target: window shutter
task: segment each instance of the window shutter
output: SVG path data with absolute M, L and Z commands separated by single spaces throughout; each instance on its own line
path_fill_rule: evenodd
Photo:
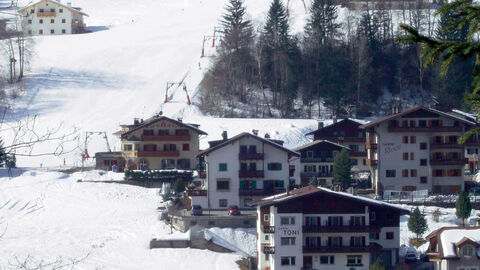
M 252 183 L 252 188 L 255 189 L 257 188 L 257 183 L 258 182 L 254 181 Z
M 244 189 L 245 187 L 245 181 L 240 181 L 240 189 Z
M 362 236 L 362 246 L 365 246 L 366 245 L 366 241 L 365 236 Z
M 366 220 L 365 216 L 362 216 L 362 226 L 366 226 Z

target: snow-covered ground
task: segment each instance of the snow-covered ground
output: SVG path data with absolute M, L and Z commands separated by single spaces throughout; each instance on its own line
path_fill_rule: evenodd
M 37 262 L 44 260 L 46 264 L 62 258 L 66 263 L 71 259 L 79 260 L 85 258 L 75 269 L 238 269 L 235 262 L 242 257 L 237 254 L 222 254 L 208 251 L 191 249 L 149 249 L 149 241 L 154 237 L 161 236 L 173 238 L 182 238 L 184 234 L 176 233 L 170 236 L 170 227 L 157 219 L 157 209 L 161 201 L 158 190 L 120 184 L 109 184 L 98 182 L 77 182 L 77 180 L 118 180 L 118 175 L 112 174 L 100 175 L 98 171 L 68 175 L 57 172 L 44 170 L 18 170 L 14 172 L 18 176 L 11 179 L 5 177 L 6 172 L 2 169 L 0 181 L 0 234 L 5 233 L 0 239 L 0 269 L 10 269 L 11 265 L 16 263 L 16 256 L 21 261 L 30 256 Z M 242 240 L 249 237 L 241 232 L 222 233 L 216 229 L 218 234 L 249 252 L 249 249 L 241 245 Z M 235 234 L 243 235 L 236 239 Z

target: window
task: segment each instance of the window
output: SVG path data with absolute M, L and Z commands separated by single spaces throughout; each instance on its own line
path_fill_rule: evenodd
M 363 165 L 366 166 L 366 159 L 363 159 L 362 162 Z
M 59 9 L 59 13 L 63 13 L 63 9 Z
M 65 34 L 66 32 L 66 30 L 64 29 L 62 29 L 62 34 Z
M 360 255 L 347 255 L 347 266 L 362 266 L 362 256 Z
M 410 142 L 411 144 L 415 144 L 416 142 L 416 137 L 414 136 L 410 136 Z
M 334 247 L 341 247 L 342 245 L 342 238 L 340 237 L 332 237 L 331 240 L 331 246 Z
M 228 203 L 227 199 L 219 199 L 219 207 L 227 207 Z
M 313 151 L 308 151 L 306 152 L 307 158 L 313 158 Z
M 161 161 L 161 165 L 162 169 L 175 169 L 175 160 L 171 159 L 165 159 Z
M 56 33 L 55 32 L 54 29 L 51 29 L 50 32 L 52 34 Z
M 435 177 L 441 177 L 445 175 L 445 171 L 441 169 L 436 169 L 432 170 L 432 176 Z
M 267 167 L 269 171 L 270 170 L 274 170 L 279 171 L 277 170 L 282 170 L 282 164 L 280 163 L 268 163 Z
M 405 151 L 402 155 L 402 159 L 404 160 L 408 160 L 408 153 L 406 152 Z
M 50 9 L 50 12 L 55 12 L 55 9 L 51 8 L 53 9 Z
M 229 180 L 225 179 L 217 179 L 217 191 L 229 191 Z
M 427 166 L 427 159 L 420 159 L 420 166 Z
M 295 238 L 293 237 L 281 237 L 281 245 L 284 246 L 290 246 L 288 245 L 292 246 L 295 245 Z
M 267 233 L 264 238 L 265 241 L 269 241 L 269 236 Z
M 168 136 L 169 134 L 169 130 L 167 129 L 162 129 L 158 130 L 158 135 L 161 136 Z
M 54 24 L 56 22 L 54 21 L 56 20 L 52 19 L 51 18 L 50 23 Z
M 182 150 L 185 151 L 189 151 L 190 150 L 189 145 L 190 144 L 183 144 L 182 146 Z
M 123 150 L 126 151 L 132 151 L 133 149 L 133 145 L 131 144 L 124 144 L 123 146 Z
M 425 176 L 422 176 L 421 178 L 420 176 L 420 183 L 425 184 L 429 181 L 426 179 L 429 179 Z
M 402 177 L 408 177 L 408 169 L 403 169 L 402 172 Z
M 427 148 L 427 143 L 423 142 L 424 143 L 420 143 L 420 149 L 422 150 L 426 150 Z
M 39 22 L 41 24 L 43 24 L 43 19 L 40 19 Z
M 220 163 L 219 166 L 219 171 L 227 171 L 227 163 Z
M 34 14 L 35 12 L 34 8 L 33 10 L 32 8 L 30 11 L 31 14 Z
M 264 214 L 264 216 L 263 220 L 266 222 L 270 221 L 269 220 L 269 214 Z
M 415 169 L 411 169 L 410 172 L 410 176 L 413 177 L 417 177 L 417 170 Z
M 177 162 L 177 169 L 188 169 L 192 168 L 190 166 L 190 159 L 179 159 Z
M 39 9 L 39 12 L 44 12 L 44 9 Z
M 377 232 L 372 232 L 370 233 L 369 234 L 369 239 L 372 240 L 379 240 L 379 233 Z
M 242 154 L 246 154 L 248 150 L 246 149 L 248 149 L 246 145 L 241 145 L 240 148 L 240 153 Z
M 403 140 L 401 141 L 405 144 L 408 144 L 408 136 L 403 136 Z
M 336 257 L 332 256 L 320 256 L 320 264 L 335 264 L 334 258 Z
M 469 245 L 462 247 L 462 255 L 465 257 L 472 257 L 473 255 L 473 247 Z
M 371 221 L 375 221 L 376 219 L 376 213 L 374 212 L 369 212 L 369 220 Z
M 341 218 L 338 216 L 334 216 L 332 217 L 331 218 L 331 222 L 330 226 L 339 226 L 343 225 L 341 221 Z
M 30 18 L 28 21 L 28 24 L 32 24 L 32 20 Z
M 427 123 L 426 120 L 419 120 L 419 125 L 417 126 L 422 127 L 426 127 Z
M 354 166 L 358 165 L 358 160 L 356 159 L 350 159 L 350 163 L 353 167 Z
M 39 31 L 40 36 L 41 35 L 43 34 L 43 30 L 41 28 Z
M 250 154 L 256 154 L 257 153 L 256 148 L 256 146 L 254 145 L 250 145 L 248 151 Z
M 62 23 L 66 23 L 66 19 L 62 19 Z
M 295 217 L 281 217 L 281 225 L 295 225 Z
M 362 217 L 358 216 L 353 216 L 352 219 L 352 226 L 360 226 L 364 225 L 362 223 Z
M 168 152 L 172 151 L 176 151 L 176 145 L 174 144 L 164 144 L 164 148 L 163 150 Z
M 386 170 L 386 177 L 387 177 L 391 178 L 396 177 L 396 170 Z
M 281 264 L 282 266 L 287 265 L 293 265 L 294 267 L 295 263 L 295 257 L 290 257 L 291 256 L 287 257 L 281 257 Z
M 410 160 L 414 160 L 414 152 L 411 152 L 410 155 Z
M 153 136 L 154 134 L 154 130 L 144 129 L 143 131 L 143 135 L 146 136 Z
M 389 240 L 393 240 L 394 238 L 394 233 L 392 232 L 386 232 L 386 239 Z
M 350 239 L 353 240 L 351 244 L 351 246 L 358 247 L 364 246 L 363 245 L 363 237 L 361 236 L 355 236 Z

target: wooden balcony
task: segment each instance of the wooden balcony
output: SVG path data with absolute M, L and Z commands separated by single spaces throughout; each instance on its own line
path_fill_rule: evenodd
M 464 147 L 464 145 L 455 143 L 432 143 L 430 146 L 431 149 L 463 149 Z
M 283 193 L 287 192 L 285 191 L 287 190 L 283 188 L 280 189 L 239 189 L 239 195 L 242 196 L 267 196 Z
M 263 246 L 262 250 L 264 254 L 275 254 L 275 247 L 271 246 Z
M 363 151 L 350 151 L 349 153 L 350 157 L 365 157 L 367 156 L 367 152 Z
M 72 29 L 79 28 L 85 28 L 86 26 L 86 24 L 84 23 L 76 23 L 75 22 L 71 23 L 71 25 Z
M 375 251 L 380 251 L 381 247 L 377 245 L 371 245 L 369 246 L 342 246 L 338 247 L 328 246 L 303 246 L 303 253 L 365 253 Z
M 206 171 L 198 171 L 199 178 L 204 179 L 206 179 Z
M 239 160 L 263 160 L 264 158 L 264 154 L 262 153 L 240 153 L 239 156 Z
M 54 17 L 56 16 L 56 12 L 47 12 L 43 11 L 45 12 L 39 12 L 35 13 L 37 14 L 37 17 Z
M 207 196 L 207 190 L 188 190 L 187 193 L 188 196 L 193 196 L 191 197 L 200 196 Z
M 138 157 L 178 157 L 180 154 L 178 150 L 174 150 L 176 151 L 135 151 L 135 156 Z
M 430 165 L 436 166 L 455 165 L 463 165 L 468 163 L 468 159 L 431 159 L 430 161 Z
M 373 142 L 368 142 L 366 145 L 366 149 L 374 150 L 378 149 L 378 144 Z
M 142 137 L 142 141 L 150 142 L 153 141 L 190 141 L 191 137 L 190 135 L 143 135 Z
M 275 226 L 263 226 L 263 233 L 275 233 Z
M 363 143 L 366 141 L 366 137 L 316 137 L 315 140 L 326 140 L 334 142 L 344 142 L 359 143 Z
M 333 162 L 333 157 L 326 157 L 322 158 L 301 158 L 301 163 L 329 163 Z
M 462 127 L 460 126 L 453 126 L 425 127 L 395 127 L 389 126 L 388 129 L 389 132 L 462 132 Z
M 377 166 L 378 164 L 378 160 L 372 159 L 367 159 L 366 161 L 366 165 L 369 166 Z
M 310 226 L 303 226 L 302 231 L 303 229 L 303 233 L 327 233 L 334 232 L 351 233 L 349 232 L 356 233 L 379 232 L 380 232 L 380 227 L 374 226 L 354 226 L 356 225 L 350 226 L 320 226 L 312 225 Z
M 328 173 L 322 172 L 302 172 L 300 173 L 301 177 L 333 177 L 333 173 L 332 172 Z
M 465 142 L 465 145 L 470 146 L 480 146 L 480 141 L 469 141 Z
M 246 178 L 263 178 L 264 176 L 264 172 L 263 170 L 249 171 L 241 171 L 240 169 L 239 173 L 239 177 Z

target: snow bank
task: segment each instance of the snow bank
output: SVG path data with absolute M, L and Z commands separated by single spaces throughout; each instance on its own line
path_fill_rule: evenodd
M 233 228 L 211 228 L 209 229 L 205 229 L 205 236 L 207 240 L 213 239 L 213 242 L 216 244 L 235 251 L 245 257 L 256 256 L 256 229 L 254 228 L 247 229 L 241 228 L 231 229 Z

